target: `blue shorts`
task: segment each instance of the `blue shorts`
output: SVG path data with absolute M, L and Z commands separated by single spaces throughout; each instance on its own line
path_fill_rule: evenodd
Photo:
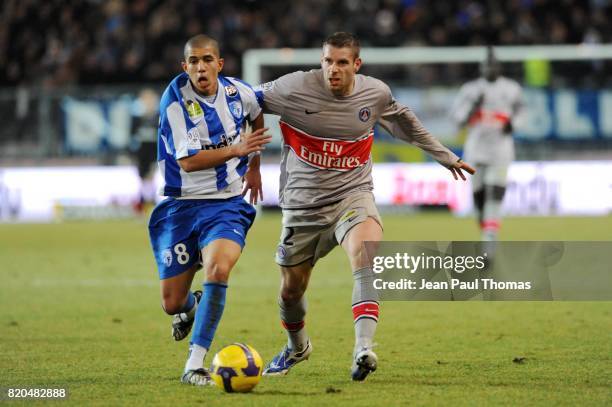
M 231 239 L 244 248 L 246 235 L 254 220 L 257 211 L 241 197 L 237 196 L 229 199 L 208 200 L 198 199 L 188 200 L 166 199 L 158 204 L 153 211 L 149 223 L 149 235 L 157 265 L 160 279 L 166 279 L 183 273 L 199 261 L 200 257 L 200 250 L 214 240 L 221 239 Z

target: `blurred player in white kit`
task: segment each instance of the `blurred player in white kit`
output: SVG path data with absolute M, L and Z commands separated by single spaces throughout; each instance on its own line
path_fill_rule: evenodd
M 372 164 L 370 155 L 374 125 L 378 122 L 396 137 L 419 147 L 451 171 L 455 179 L 465 179 L 463 172 L 473 173 L 473 169 L 431 136 L 409 109 L 395 101 L 388 86 L 378 79 L 356 74 L 361 65 L 359 40 L 350 33 L 335 33 L 324 41 L 320 69 L 292 73 L 255 88 L 259 98 L 263 98 L 264 112 L 279 115 L 283 141 L 281 168 L 280 203 L 283 213 L 283 227 L 275 258 L 281 269 L 281 285 L 279 299 L 281 322 L 288 335 L 288 343 L 264 370 L 264 375 L 286 374 L 295 364 L 307 359 L 312 351 L 312 345 L 305 328 L 306 302 L 304 296 L 314 264 L 339 244 L 349 257 L 354 279 L 352 303 L 356 341 L 353 354 L 352 379 L 360 381 L 377 368 L 378 360 L 372 349 L 379 313 L 378 295 L 372 284 L 374 277 L 364 250 L 364 241 L 381 241 L 383 232 L 381 220 L 374 202 L 371 172 Z
M 468 134 L 464 149 L 464 158 L 475 166 L 477 173 L 471 178 L 474 204 L 481 233 L 481 241 L 496 241 L 500 224 L 502 203 L 506 188 L 506 182 L 508 169 L 515 156 L 512 134 L 522 115 L 523 106 L 521 86 L 514 80 L 501 76 L 501 67 L 492 50 L 489 46 L 486 58 L 481 65 L 481 77 L 466 83 L 461 88 L 451 110 L 451 117 L 459 127 L 468 126 Z

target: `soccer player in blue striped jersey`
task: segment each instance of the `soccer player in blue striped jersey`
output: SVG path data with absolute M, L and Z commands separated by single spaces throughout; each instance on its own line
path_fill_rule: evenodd
M 189 354 L 181 381 L 188 384 L 205 385 L 210 383 L 210 377 L 204 366 L 204 360 L 223 312 L 229 274 L 238 259 L 245 244 L 245 237 L 255 218 L 255 210 L 252 205 L 262 198 L 262 187 L 259 169 L 259 153 L 271 139 L 263 125 L 263 115 L 254 91 L 248 84 L 236 79 L 219 75 L 223 65 L 217 41 L 204 35 L 198 35 L 188 40 L 184 48 L 183 72 L 172 80 L 161 98 L 158 134 L 158 163 L 164 182 L 161 192 L 166 198 L 154 209 L 149 222 L 149 234 L 161 281 L 162 306 L 166 313 L 173 315 L 172 332 L 175 340 L 183 340 L 193 328 Z M 204 271 L 203 291 L 191 291 L 192 281 L 201 264 Z M 247 121 L 251 124 L 253 132 L 246 132 Z M 242 197 L 249 193 L 249 203 Z

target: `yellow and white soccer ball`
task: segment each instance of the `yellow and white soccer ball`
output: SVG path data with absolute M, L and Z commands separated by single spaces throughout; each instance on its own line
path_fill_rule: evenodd
M 221 349 L 214 357 L 211 365 L 210 372 L 212 378 L 216 385 L 227 392 L 249 392 L 258 384 L 261 378 L 263 363 L 262 358 L 254 348 L 248 345 L 241 343 L 235 343 Z

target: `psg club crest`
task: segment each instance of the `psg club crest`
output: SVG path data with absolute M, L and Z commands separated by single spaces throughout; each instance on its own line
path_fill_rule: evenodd
M 231 112 L 235 119 L 240 119 L 242 116 L 242 103 L 239 101 L 234 101 L 229 104 L 229 108 Z
M 369 108 L 368 107 L 364 107 L 360 109 L 358 115 L 359 119 L 363 122 L 367 122 L 370 118 L 371 116 L 371 112 Z
M 238 91 L 236 87 L 232 85 L 227 85 L 229 86 L 225 86 L 225 92 L 228 97 L 233 97 L 237 95 L 238 93 Z

